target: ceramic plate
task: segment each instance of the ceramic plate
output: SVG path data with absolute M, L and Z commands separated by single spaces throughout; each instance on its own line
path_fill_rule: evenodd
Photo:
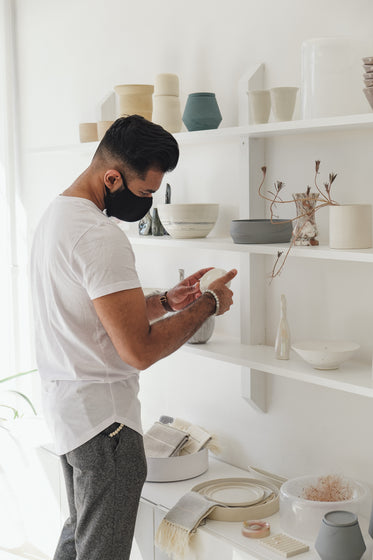
M 265 496 L 265 492 L 263 488 L 252 483 L 240 482 L 231 482 L 218 482 L 208 486 L 203 489 L 203 495 L 209 499 L 218 503 L 226 506 L 241 507 L 253 505 L 261 501 Z
M 218 483 L 223 484 L 226 488 L 228 483 L 244 485 L 250 484 L 260 488 L 264 491 L 264 497 L 258 502 L 251 505 L 243 506 L 230 506 L 223 504 L 218 504 L 211 512 L 207 518 L 219 521 L 237 522 L 252 519 L 261 519 L 271 516 L 279 510 L 279 491 L 277 487 L 271 483 L 253 478 L 244 478 L 227 478 L 210 480 L 199 484 L 192 488 L 192 491 L 198 492 L 205 495 L 205 491 L 212 487 L 218 488 L 223 488 Z

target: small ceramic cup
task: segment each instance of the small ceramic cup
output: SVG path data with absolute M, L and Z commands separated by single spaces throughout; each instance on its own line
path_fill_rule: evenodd
M 269 90 L 253 90 L 248 92 L 249 100 L 250 115 L 250 119 L 252 124 L 258 124 L 267 123 L 269 118 L 271 107 L 271 101 L 270 94 Z
M 274 117 L 276 121 L 287 121 L 292 120 L 293 115 L 295 107 L 296 98 L 299 88 L 295 87 L 277 87 L 270 90 L 272 109 Z
M 322 560 L 360 560 L 366 549 L 366 546 L 360 528 L 357 517 L 354 513 L 342 510 L 334 510 L 326 513 L 322 520 L 320 528 L 315 544 L 315 548 Z
M 98 136 L 97 123 L 95 122 L 93 123 L 80 123 L 79 126 L 79 132 L 80 142 L 84 143 L 89 142 L 93 142 L 98 140 Z
M 98 121 L 97 126 L 97 130 L 98 140 L 100 141 L 103 137 L 108 129 L 112 125 L 114 121 Z
M 157 74 L 155 78 L 154 89 L 154 95 L 158 95 L 177 96 L 179 95 L 179 79 L 177 75 L 168 73 L 163 73 L 161 74 Z

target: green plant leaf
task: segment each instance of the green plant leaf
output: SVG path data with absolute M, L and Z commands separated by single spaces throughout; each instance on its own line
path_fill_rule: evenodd
M 37 413 L 30 399 L 24 394 L 18 391 L 14 390 L 11 390 L 8 392 L 16 394 L 22 398 L 28 403 L 32 410 L 35 416 Z
M 12 380 L 22 376 L 27 375 L 33 373 L 37 371 L 37 369 L 33 369 L 25 372 L 20 372 L 16 374 L 9 376 L 5 378 L 0 379 L 0 383 L 4 383 L 4 382 Z

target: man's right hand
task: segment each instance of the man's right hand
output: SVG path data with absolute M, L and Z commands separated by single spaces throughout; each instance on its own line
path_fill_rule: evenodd
M 211 289 L 217 296 L 219 300 L 219 311 L 218 315 L 221 315 L 228 311 L 233 303 L 233 291 L 225 285 L 232 280 L 237 274 L 237 269 L 232 269 L 222 276 L 209 284 L 208 289 Z

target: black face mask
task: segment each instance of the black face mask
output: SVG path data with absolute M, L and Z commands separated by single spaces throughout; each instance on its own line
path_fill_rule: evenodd
M 106 193 L 104 200 L 107 216 L 113 216 L 123 221 L 130 222 L 134 222 L 143 218 L 151 208 L 153 200 L 152 197 L 140 197 L 132 193 L 128 188 L 124 179 L 123 175 L 121 175 L 124 188 L 113 193 L 105 185 Z

